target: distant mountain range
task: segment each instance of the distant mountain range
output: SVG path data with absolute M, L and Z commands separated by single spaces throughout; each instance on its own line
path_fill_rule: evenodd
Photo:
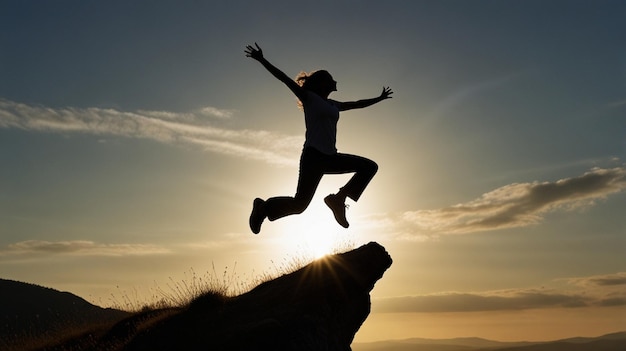
M 86 330 L 96 328 L 100 325 L 109 325 L 126 317 L 130 313 L 112 309 L 107 309 L 96 306 L 73 294 L 31 284 L 10 280 L 0 279 L 0 350 L 24 350 L 49 341 L 65 337 L 73 331 L 78 334 Z
M 414 338 L 403 340 L 395 340 L 365 343 L 352 343 L 352 351 L 626 351 L 626 332 L 618 332 L 594 338 L 590 338 L 578 337 L 546 342 L 501 342 L 477 338 L 432 339 Z

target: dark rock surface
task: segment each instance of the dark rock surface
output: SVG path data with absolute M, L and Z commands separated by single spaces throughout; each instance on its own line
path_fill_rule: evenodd
M 307 351 L 312 350 L 349 350 L 355 334 L 370 313 L 370 292 L 392 263 L 391 257 L 380 244 L 372 242 L 361 247 L 345 253 L 330 256 L 317 260 L 294 272 L 261 284 L 247 293 L 234 297 L 225 297 L 214 294 L 208 294 L 200 297 L 183 310 L 168 310 L 149 312 L 153 315 L 137 315 L 118 324 L 95 345 L 93 349 L 124 350 L 289 350 Z

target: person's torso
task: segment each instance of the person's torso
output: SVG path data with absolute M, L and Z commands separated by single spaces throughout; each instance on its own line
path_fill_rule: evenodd
M 329 154 L 337 153 L 336 144 L 337 124 L 339 119 L 339 109 L 338 102 L 329 99 L 327 100 L 322 98 L 316 94 L 311 92 L 307 92 L 307 99 L 303 106 L 305 117 L 306 132 L 305 137 L 305 146 L 311 146 L 324 153 Z

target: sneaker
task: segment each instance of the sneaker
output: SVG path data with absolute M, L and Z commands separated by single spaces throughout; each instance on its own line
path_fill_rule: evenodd
M 331 194 L 324 198 L 324 201 L 326 204 L 332 211 L 336 220 L 342 227 L 347 228 L 350 226 L 347 220 L 345 211 L 347 206 L 337 195 Z
M 265 207 L 265 201 L 259 198 L 256 198 L 253 203 L 253 208 L 250 216 L 249 223 L 251 229 L 254 234 L 258 234 L 260 232 L 261 226 L 266 216 Z

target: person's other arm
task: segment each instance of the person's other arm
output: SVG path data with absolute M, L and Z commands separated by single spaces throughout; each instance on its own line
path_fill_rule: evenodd
M 388 87 L 384 87 L 380 95 L 380 96 L 373 98 L 347 102 L 340 102 L 339 107 L 341 111 L 363 108 L 368 107 L 382 101 L 386 99 L 392 98 L 391 95 L 394 92 Z
M 263 55 L 262 49 L 255 43 L 256 49 L 250 45 L 247 46 L 245 52 L 247 57 L 251 57 L 259 62 L 276 78 L 285 84 L 296 96 L 300 101 L 304 101 L 306 97 L 304 89 L 299 85 L 294 80 L 289 77 L 283 72 L 268 61 Z

